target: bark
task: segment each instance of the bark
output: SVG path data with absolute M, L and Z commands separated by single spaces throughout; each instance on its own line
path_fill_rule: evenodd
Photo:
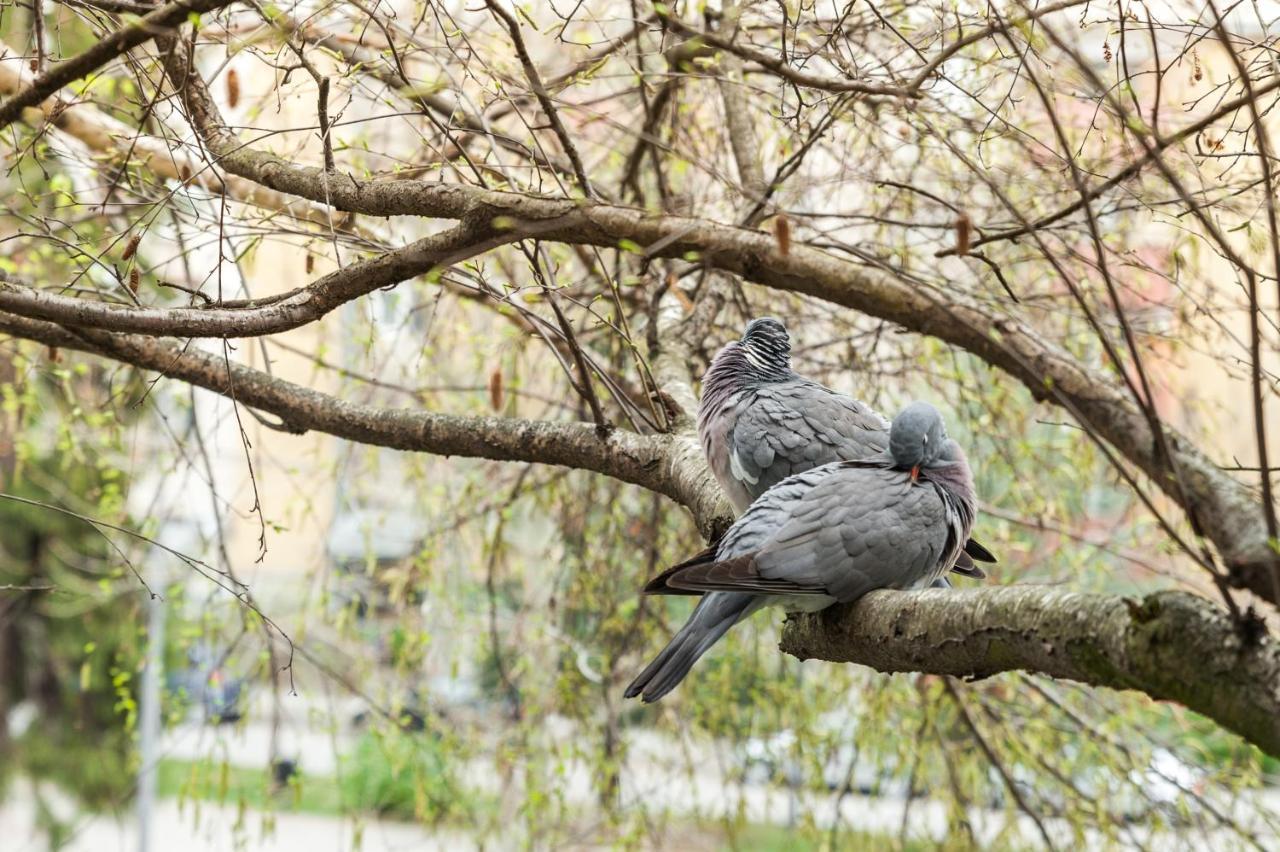
M 1174 591 L 1157 592 L 1136 600 L 1112 595 L 1067 592 L 1038 586 L 1014 586 L 1000 588 L 873 592 L 854 604 L 833 607 L 818 614 L 790 616 L 782 634 L 781 649 L 799 658 L 863 664 L 882 672 L 919 672 L 976 679 L 1017 670 L 1103 687 L 1140 691 L 1153 698 L 1176 701 L 1233 731 L 1273 756 L 1280 757 L 1280 646 L 1260 622 L 1240 628 L 1226 612 L 1200 596 Z
M 280 418 L 286 430 L 296 433 L 315 430 L 360 443 L 431 454 L 558 465 L 601 473 L 669 497 L 690 511 L 701 533 L 708 538 L 721 534 L 731 521 L 732 513 L 705 463 L 697 438 L 689 434 L 640 435 L 623 429 L 600 429 L 593 424 L 540 421 L 513 418 L 448 415 L 417 409 L 387 408 L 348 402 L 193 347 L 183 347 L 147 336 L 69 330 L 53 324 L 0 314 L 0 332 L 58 347 L 95 353 L 201 387 Z
M 955 291 L 942 292 L 888 269 L 872 268 L 808 246 L 794 245 L 783 255 L 771 235 L 699 219 L 655 214 L 628 207 L 415 181 L 377 182 L 323 173 L 241 145 L 225 124 L 206 88 L 186 66 L 181 51 L 168 52 L 168 74 L 180 91 L 193 125 L 226 170 L 282 192 L 331 203 L 340 210 L 379 216 L 416 215 L 487 222 L 499 229 L 531 228 L 538 222 L 540 239 L 613 247 L 625 241 L 641 245 L 650 257 L 697 257 L 709 266 L 777 289 L 803 293 L 864 312 L 959 346 L 1021 381 L 1036 399 L 1054 401 L 1150 476 L 1209 537 L 1228 566 L 1232 582 L 1280 606 L 1279 561 L 1266 536 L 1263 507 L 1249 488 L 1219 468 L 1185 436 L 1165 426 L 1170 459 L 1163 456 L 1147 419 L 1112 374 L 1081 363 L 1028 323 Z
M 1262 507 L 1250 489 L 1220 469 L 1186 437 L 1166 425 L 1165 432 L 1183 485 L 1180 490 L 1160 455 L 1146 417 L 1110 374 L 1081 363 L 1029 324 L 952 290 L 947 293 L 798 244 L 782 255 L 772 235 L 698 219 L 654 215 L 633 208 L 413 181 L 365 182 L 290 165 L 270 155 L 240 149 L 223 154 L 221 162 L 227 169 L 277 190 L 323 200 L 323 183 L 339 209 L 382 215 L 415 214 L 485 223 L 513 238 L 532 233 L 545 240 L 613 247 L 625 239 L 647 247 L 654 256 L 681 257 L 693 252 L 711 266 L 770 287 L 819 297 L 942 339 L 971 352 L 1021 381 L 1037 399 L 1057 402 L 1146 473 L 1199 522 L 1232 571 L 1232 582 L 1280 605 L 1271 575 L 1276 556 L 1267 544 Z M 274 305 L 244 305 L 207 321 L 194 318 L 204 309 L 150 309 L 123 307 L 113 311 L 114 321 L 100 320 L 97 327 L 138 330 L 163 328 L 169 319 L 168 333 L 233 335 L 248 328 L 282 330 L 331 310 L 342 303 L 323 295 L 314 303 L 324 310 L 307 309 L 290 320 L 265 319 L 262 315 L 280 313 Z M 87 322 L 81 314 L 29 313 L 12 298 L 6 309 L 51 320 Z M 398 255 L 388 258 L 405 277 L 427 271 L 435 262 L 400 265 Z M 289 298 L 310 303 L 312 289 L 329 286 L 324 279 Z

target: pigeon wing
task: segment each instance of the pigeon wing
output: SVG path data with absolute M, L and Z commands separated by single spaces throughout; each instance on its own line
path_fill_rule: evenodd
M 787 518 L 756 550 L 726 554 L 723 545 L 717 562 L 703 561 L 672 573 L 665 584 L 688 591 L 744 591 L 783 595 L 822 594 L 847 602 L 877 588 L 910 588 L 933 581 L 942 571 L 940 561 L 958 550 L 948 508 L 936 489 L 926 483 L 915 483 L 903 472 L 856 465 L 831 465 L 821 469 L 819 481 L 791 500 L 777 501 L 771 491 L 762 502 L 786 502 Z M 759 522 L 755 504 L 734 527 Z M 790 480 L 779 485 L 780 490 L 794 483 Z
M 756 560 L 761 574 L 769 578 L 784 578 L 802 586 L 819 587 L 842 602 L 854 600 L 873 589 L 886 588 L 906 589 L 930 583 L 945 570 L 940 565 L 950 552 L 953 561 L 955 548 L 948 508 L 934 487 L 913 482 L 906 472 L 857 466 L 842 466 L 805 496 L 787 524 L 780 529 Z
M 756 497 L 787 477 L 831 462 L 880 456 L 887 446 L 887 422 L 873 410 L 856 400 L 804 379 L 763 386 L 755 391 L 739 411 L 725 446 L 729 453 L 728 468 L 732 476 Z
M 687 560 L 670 567 L 647 582 L 642 591 L 645 594 L 694 595 L 700 592 L 680 588 L 669 584 L 669 580 L 677 573 L 698 565 L 714 563 L 716 559 L 717 547 L 713 545 Z

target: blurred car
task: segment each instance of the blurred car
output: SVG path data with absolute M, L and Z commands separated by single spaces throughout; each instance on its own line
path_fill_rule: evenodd
M 1027 802 L 1045 813 L 1059 815 L 1067 809 L 1070 792 L 1063 784 L 1068 782 L 1080 798 L 1106 803 L 1106 810 L 1116 817 L 1130 823 L 1147 822 L 1158 815 L 1175 824 L 1186 823 L 1199 807 L 1195 797 L 1204 792 L 1206 772 L 1184 761 L 1168 749 L 1156 748 L 1145 767 L 1135 768 L 1127 772 L 1100 764 L 1076 766 L 1060 780 L 1054 780 L 1023 765 L 1005 766 L 1011 782 Z M 1007 797 L 1007 787 L 993 766 L 987 771 L 991 798 L 984 804 L 994 809 L 1004 808 Z M 1071 763 L 1072 755 L 1068 751 L 1066 763 Z
M 841 791 L 881 797 L 904 798 L 911 794 L 905 772 L 901 772 L 897 761 L 890 756 L 877 760 L 854 745 L 855 724 L 850 718 L 841 719 L 826 718 L 818 720 L 817 729 L 838 732 L 833 742 L 824 748 L 816 761 L 810 763 L 802 760 L 796 753 L 797 735 L 788 728 L 765 737 L 753 737 L 744 741 L 736 752 L 742 782 L 752 784 L 782 783 L 793 787 L 819 785 L 832 792 Z
M 226 665 L 226 654 L 215 650 L 211 645 L 200 643 L 192 646 L 188 653 L 188 666 L 170 673 L 168 680 L 170 691 L 185 695 L 193 707 L 198 709 L 204 721 L 214 725 L 235 723 L 243 717 L 246 693 L 245 688 L 245 679 L 229 672 Z

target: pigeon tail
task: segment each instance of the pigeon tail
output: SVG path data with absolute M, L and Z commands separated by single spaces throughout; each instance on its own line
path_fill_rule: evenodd
M 623 697 L 632 698 L 639 695 L 644 703 L 654 703 L 669 693 L 684 679 L 698 659 L 733 626 L 756 610 L 764 602 L 760 596 L 747 593 L 710 593 L 704 596 L 687 622 L 669 643 L 626 689 Z

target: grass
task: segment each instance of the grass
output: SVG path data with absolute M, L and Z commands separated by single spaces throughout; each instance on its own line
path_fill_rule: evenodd
M 164 760 L 158 766 L 157 793 L 162 797 L 237 804 L 256 809 L 275 810 L 331 815 L 351 812 L 351 808 L 345 806 L 343 791 L 335 778 L 328 776 L 297 776 L 280 790 L 273 790 L 269 770 L 237 767 L 210 761 Z
M 344 779 L 344 784 L 331 776 L 296 776 L 283 789 L 273 790 L 269 772 L 265 769 L 248 769 L 214 761 L 163 760 L 158 767 L 157 791 L 161 797 L 239 805 L 247 808 L 333 816 L 373 812 L 397 819 L 414 820 L 414 814 L 403 806 L 421 796 L 421 788 L 406 787 L 394 779 L 400 776 L 375 773 L 376 778 Z M 780 826 L 743 824 L 725 833 L 713 826 L 687 827 L 694 834 L 711 834 L 706 845 L 698 844 L 697 848 L 730 850 L 734 852 L 809 852 L 825 847 L 822 841 L 801 831 Z M 841 848 L 860 849 L 896 848 L 888 838 L 846 830 L 839 832 Z M 469 813 L 496 806 L 493 802 L 471 801 Z M 382 789 L 381 807 L 371 805 L 379 801 L 369 793 L 370 786 Z M 442 819 L 465 815 L 456 808 L 436 815 Z M 908 844 L 906 852 L 923 852 L 925 845 Z M 717 835 L 724 839 L 719 842 L 713 839 Z
M 721 848 L 727 852 L 814 852 L 821 849 L 830 849 L 830 834 L 824 831 L 819 836 L 793 828 L 774 825 L 749 824 L 734 828 Z M 899 846 L 897 838 L 842 828 L 836 837 L 836 848 L 855 850 L 882 850 L 893 849 L 905 852 L 923 852 L 938 848 L 933 844 L 910 839 L 905 846 Z
M 238 767 L 212 760 L 197 761 L 165 760 L 159 764 L 157 786 L 161 796 L 229 803 L 251 808 L 321 814 L 370 813 L 397 819 L 430 822 L 476 816 L 476 811 L 491 804 L 458 786 L 439 741 L 428 735 L 381 736 L 372 732 L 360 738 L 352 752 L 340 760 L 338 777 L 296 775 L 283 785 L 275 785 L 267 768 L 254 769 Z

